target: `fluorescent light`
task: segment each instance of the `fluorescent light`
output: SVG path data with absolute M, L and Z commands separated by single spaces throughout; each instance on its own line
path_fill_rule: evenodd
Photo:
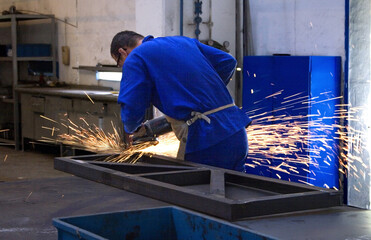
M 96 79 L 98 80 L 115 81 L 121 81 L 122 75 L 122 73 L 120 72 L 101 72 L 97 71 L 96 75 Z

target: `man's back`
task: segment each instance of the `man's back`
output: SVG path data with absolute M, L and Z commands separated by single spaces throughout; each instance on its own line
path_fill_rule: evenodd
M 153 98 L 153 102 L 162 111 L 169 114 L 169 116 L 178 119 L 186 119 L 190 117 L 190 112 L 193 111 L 203 112 L 225 104 L 232 103 L 233 101 L 224 83 L 208 59 L 203 54 L 198 46 L 197 42 L 192 39 L 184 37 L 167 37 L 163 38 L 150 39 L 146 41 L 132 53 L 134 58 L 136 53 L 143 58 L 150 77 L 154 85 Z M 230 76 L 235 65 L 235 60 L 228 55 L 228 64 L 231 65 Z M 130 56 L 127 61 L 130 61 Z M 161 104 L 164 102 L 168 104 Z
M 123 108 L 123 116 L 128 121 L 143 114 L 150 101 L 166 115 L 178 120 L 187 120 L 191 118 L 191 112 L 196 111 L 202 113 L 234 102 L 225 85 L 233 73 L 236 63 L 235 59 L 228 54 L 200 43 L 196 40 L 185 37 L 174 37 L 154 38 L 149 36 L 144 39 L 142 44 L 131 52 L 124 64 L 119 101 L 131 107 Z M 248 124 L 249 118 L 236 107 L 232 107 L 209 116 L 211 120 L 210 124 L 202 120 L 196 121 L 189 129 L 187 145 L 187 152 L 196 151 L 211 146 L 232 135 Z M 135 125 L 141 120 L 137 117 Z

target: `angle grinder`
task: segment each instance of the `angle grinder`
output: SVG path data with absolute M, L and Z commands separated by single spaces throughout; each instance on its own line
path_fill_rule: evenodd
M 166 119 L 164 115 L 160 117 L 145 121 L 142 126 L 143 127 L 140 127 L 138 131 L 133 134 L 133 145 L 137 144 L 150 141 L 156 141 L 158 136 L 162 135 L 171 131 L 172 131 L 172 129 L 170 124 Z

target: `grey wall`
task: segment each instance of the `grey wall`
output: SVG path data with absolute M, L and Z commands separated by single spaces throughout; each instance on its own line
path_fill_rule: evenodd
M 256 55 L 270 55 L 276 53 L 287 53 L 293 55 L 309 55 L 332 56 L 340 56 L 344 59 L 345 55 L 344 40 L 344 35 L 345 5 L 343 0 L 334 0 L 249 0 L 251 12 L 252 32 L 254 46 L 254 51 Z
M 71 48 L 71 66 L 60 65 L 60 80 L 68 83 L 93 85 L 102 84 L 109 84 L 118 89 L 118 84 L 96 82 L 94 73 L 72 69 L 79 65 L 114 64 L 109 53 L 109 44 L 114 34 L 125 29 L 135 30 L 145 35 L 150 34 L 156 36 L 179 35 L 179 0 L 39 0 L 0 0 L 0 10 L 6 10 L 13 4 L 19 9 L 35 11 L 47 14 L 53 14 L 58 18 L 65 20 L 78 27 L 75 28 L 58 21 L 57 25 L 59 46 L 58 53 L 61 61 L 61 51 L 60 46 L 67 45 Z M 336 0 L 249 0 L 251 9 L 252 36 L 254 44 L 254 50 L 256 55 L 269 55 L 273 53 L 289 53 L 295 55 L 336 55 L 344 57 L 344 1 Z M 206 40 L 210 37 L 221 43 L 225 41 L 230 42 L 229 52 L 235 56 L 235 17 L 236 1 L 214 0 L 203 0 L 203 22 L 213 21 L 210 35 L 210 29 L 206 23 L 201 24 L 201 31 L 200 40 Z M 184 0 L 184 35 L 195 38 L 193 21 L 194 17 L 194 1 Z M 233 94 L 234 83 L 232 82 L 229 87 Z
M 352 130 L 349 136 L 351 140 L 349 155 L 351 159 L 348 178 L 348 204 L 354 206 L 365 208 L 370 208 L 370 157 L 371 143 L 369 139 L 371 135 L 370 125 L 371 121 L 371 115 L 370 108 L 371 102 L 370 91 L 371 83 L 370 79 L 371 73 L 371 57 L 370 53 L 371 47 L 371 2 L 368 0 L 350 0 L 349 25 L 349 102 L 353 108 L 359 108 L 360 110 L 356 115 L 356 121 L 349 120 L 349 126 Z
M 135 30 L 135 1 L 131 0 L 26 0 L 0 0 L 0 11 L 8 10 L 11 5 L 15 5 L 17 9 L 39 12 L 45 14 L 53 14 L 58 18 L 76 26 L 67 25 L 60 21 L 57 21 L 58 42 L 58 50 L 59 62 L 61 62 L 61 46 L 66 45 L 70 47 L 71 58 L 69 67 L 60 63 L 60 81 L 72 84 L 97 85 L 108 85 L 117 89 L 120 84 L 109 82 L 97 82 L 95 78 L 95 72 L 77 70 L 72 68 L 81 65 L 95 66 L 97 63 L 108 64 L 115 64 L 109 53 L 109 48 L 113 35 L 124 29 L 130 29 Z M 42 28 L 35 28 L 28 37 L 43 35 L 45 33 Z
M 179 18 L 180 14 L 180 0 L 136 0 L 136 30 L 145 35 L 150 34 L 155 36 L 172 36 L 180 34 L 180 22 Z M 201 13 L 202 22 L 200 25 L 200 31 L 199 40 L 207 40 L 212 39 L 220 43 L 227 41 L 231 44 L 228 49 L 231 54 L 235 57 L 235 1 L 215 0 L 202 0 L 202 15 Z M 194 1 L 184 0 L 183 9 L 184 7 L 183 28 L 183 35 L 188 37 L 195 38 L 194 11 Z M 233 80 L 227 85 L 233 97 L 234 95 L 235 84 Z M 207 23 L 212 22 L 211 26 Z

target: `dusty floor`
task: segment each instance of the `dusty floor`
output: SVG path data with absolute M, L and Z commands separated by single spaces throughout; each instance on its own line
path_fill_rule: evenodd
M 56 152 L 50 149 L 44 148 L 37 150 L 16 151 L 11 147 L 0 146 L 0 182 L 6 182 L 13 181 L 34 179 L 39 178 L 49 178 L 60 177 L 70 175 L 53 169 L 53 161 L 54 157 L 58 156 Z
M 155 207 L 167 205 L 165 203 L 87 180 L 62 172 L 53 169 L 53 160 L 58 154 L 46 148 L 44 149 L 23 151 L 16 151 L 11 147 L 0 146 L 0 239 L 14 240 L 25 239 L 58 239 L 57 229 L 52 224 L 53 218 L 92 214 L 106 212 L 123 211 L 123 210 Z

